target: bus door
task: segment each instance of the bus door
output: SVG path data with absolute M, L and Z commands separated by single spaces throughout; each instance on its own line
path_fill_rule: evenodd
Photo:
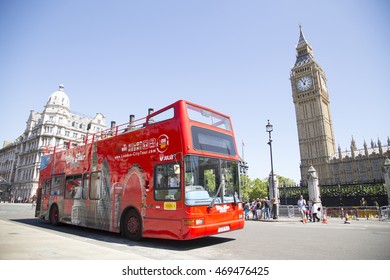
M 36 201 L 35 212 L 37 213 L 41 211 L 42 197 L 42 188 L 38 188 L 36 194 L 37 194 Z
M 79 209 L 82 205 L 80 201 L 82 197 L 82 174 L 76 175 L 70 175 L 65 178 L 65 188 L 64 199 L 63 219 L 67 222 L 71 222 L 73 224 L 80 225 Z
M 181 165 L 175 161 L 171 163 L 163 163 L 159 164 L 154 167 L 153 193 L 148 196 L 147 204 L 150 205 L 147 210 L 147 218 L 145 222 L 146 233 L 158 236 L 162 238 L 179 238 L 181 232 L 183 212 L 182 191 L 182 178 Z
M 58 207 L 60 210 L 60 215 L 62 215 L 63 202 L 64 188 L 64 184 L 65 176 L 64 174 L 60 174 L 58 175 L 54 175 L 52 178 L 50 188 L 48 203 L 47 202 L 48 210 L 50 211 L 49 207 L 54 203 L 58 205 Z

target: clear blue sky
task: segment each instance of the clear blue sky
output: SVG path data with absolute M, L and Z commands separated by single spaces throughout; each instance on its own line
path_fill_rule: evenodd
M 107 117 L 107 122 L 126 123 L 129 114 L 145 115 L 149 106 L 158 109 L 179 99 L 184 99 L 210 107 L 231 116 L 241 154 L 241 142 L 245 143 L 244 156 L 250 167 L 249 174 L 251 178 L 266 178 L 270 171 L 268 136 L 264 128 L 269 118 L 274 126 L 273 143 L 275 173 L 299 181 L 299 152 L 295 114 L 289 77 L 296 56 L 295 49 L 299 36 L 300 23 L 307 40 L 313 49 L 315 58 L 327 75 L 336 145 L 348 150 L 353 135 L 359 149 L 363 146 L 363 142 L 380 139 L 384 145 L 389 135 L 390 27 L 390 2 L 385 0 L 286 1 L 171 0 L 157 1 L 85 1 L 28 1 L 0 0 L 0 86 L 1 108 L 0 141 L 13 140 L 23 132 L 31 109 L 41 112 L 51 93 L 63 83 L 71 103 L 71 110 L 93 116 L 99 111 Z

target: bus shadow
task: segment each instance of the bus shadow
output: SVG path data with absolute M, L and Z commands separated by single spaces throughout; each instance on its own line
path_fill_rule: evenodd
M 52 226 L 49 222 L 35 218 L 29 218 L 27 219 L 9 219 L 12 221 L 35 227 L 52 231 L 64 234 L 68 234 L 84 238 L 92 239 L 96 241 L 113 243 L 128 246 L 133 246 L 149 248 L 157 248 L 178 251 L 187 251 L 216 245 L 236 240 L 234 238 L 230 238 L 218 236 L 212 236 L 189 240 L 169 240 L 163 239 L 145 238 L 138 242 L 127 240 L 118 233 L 114 233 L 101 230 L 82 227 L 66 224 L 62 224 L 58 226 Z

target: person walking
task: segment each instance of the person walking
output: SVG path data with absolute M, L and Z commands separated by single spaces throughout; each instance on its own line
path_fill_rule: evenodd
M 270 219 L 270 201 L 267 196 L 266 198 L 265 196 L 264 203 L 264 219 Z
M 258 219 L 257 214 L 256 204 L 256 200 L 254 200 L 251 205 L 252 216 L 252 220 L 256 220 Z
M 37 198 L 35 194 L 32 198 L 32 207 L 33 209 L 36 205 L 36 202 Z
M 261 203 L 259 197 L 256 201 L 256 209 L 257 219 L 260 220 L 262 215 Z
M 244 206 L 245 204 L 244 208 L 245 216 L 245 220 L 249 220 L 250 214 L 249 215 L 250 211 L 250 205 L 249 201 L 245 201 Z
M 311 209 L 312 215 L 312 222 L 316 222 L 314 221 L 320 222 L 320 218 L 318 216 L 318 212 L 322 209 L 320 209 L 318 204 L 314 201 L 313 200 L 312 207 L 312 211 Z
M 309 200 L 306 205 L 305 208 L 306 206 L 306 219 L 311 222 L 313 220 L 312 217 L 312 215 L 313 211 L 312 213 L 313 201 L 311 200 Z
M 302 218 L 302 222 L 305 223 L 307 222 L 306 217 L 306 200 L 302 197 L 304 196 L 300 195 L 300 198 L 297 203 L 298 207 L 300 213 Z
M 348 211 L 345 209 L 344 211 L 344 208 L 341 208 L 341 218 L 344 219 L 344 224 L 350 224 L 348 215 Z
M 363 209 L 364 215 L 364 217 L 365 215 L 367 220 L 368 220 L 367 207 L 367 202 L 363 196 L 360 202 L 361 209 Z

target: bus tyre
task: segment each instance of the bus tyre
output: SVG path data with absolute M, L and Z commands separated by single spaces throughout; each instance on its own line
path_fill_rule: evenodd
M 125 215 L 123 220 L 122 231 L 125 237 L 133 241 L 138 241 L 141 239 L 142 227 L 142 221 L 140 216 L 136 210 L 132 209 L 127 211 Z
M 50 223 L 54 226 L 57 226 L 59 223 L 59 211 L 57 205 L 53 205 L 50 210 L 49 219 Z

